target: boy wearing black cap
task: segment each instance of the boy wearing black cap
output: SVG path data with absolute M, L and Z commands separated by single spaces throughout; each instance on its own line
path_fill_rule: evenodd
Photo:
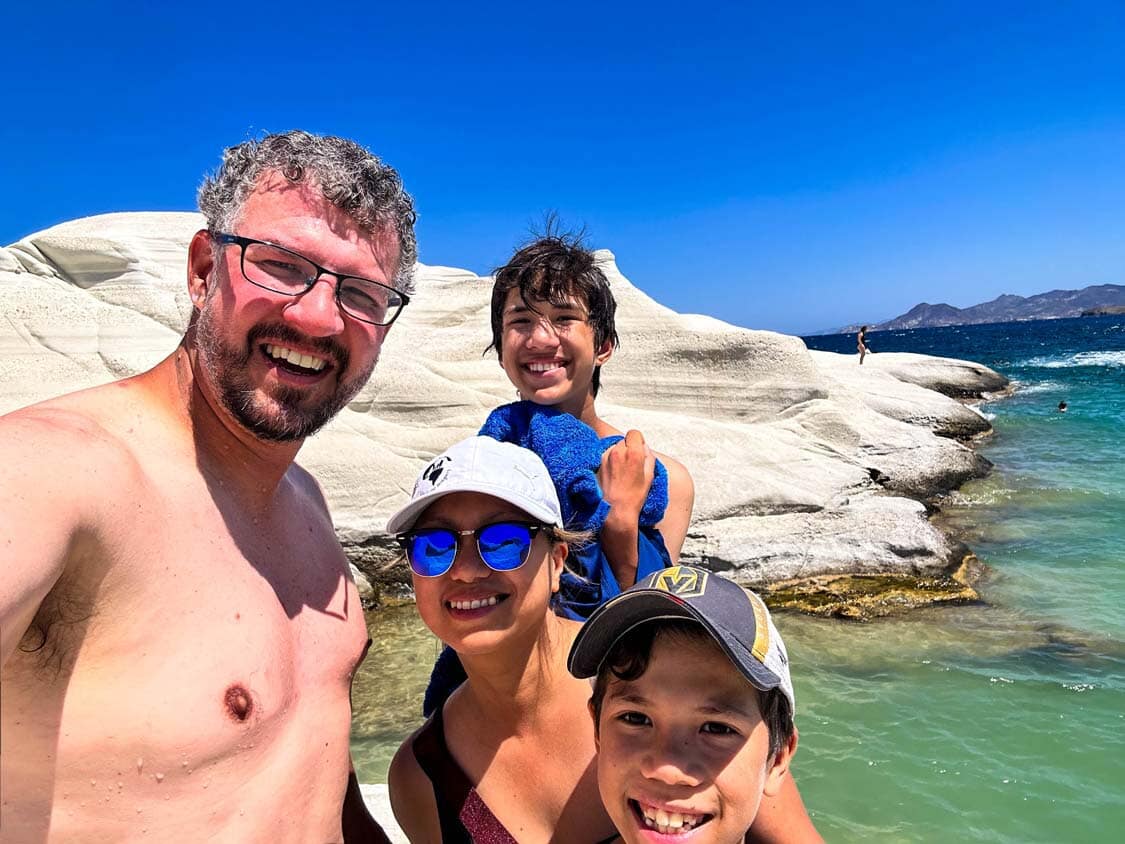
M 743 842 L 764 797 L 778 794 L 798 742 L 793 723 L 794 700 L 785 647 L 761 599 L 731 581 L 701 569 L 679 566 L 655 573 L 598 609 L 583 626 L 571 650 L 568 667 L 577 678 L 597 676 L 590 704 L 597 740 L 599 789 L 606 809 L 627 844 L 673 841 L 683 835 L 694 844 Z M 820 841 L 807 816 L 793 819 L 800 840 Z

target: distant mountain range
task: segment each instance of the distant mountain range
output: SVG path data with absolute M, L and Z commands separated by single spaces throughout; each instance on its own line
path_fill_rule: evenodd
M 1056 290 L 1028 297 L 1008 294 L 1002 295 L 991 301 L 965 308 L 959 308 L 946 304 L 920 303 L 901 316 L 881 323 L 869 324 L 869 330 L 897 330 L 929 327 L 1064 318 L 1125 311 L 1125 286 L 1110 284 L 1088 286 L 1080 290 Z M 851 333 L 859 330 L 859 324 L 838 328 L 835 333 Z

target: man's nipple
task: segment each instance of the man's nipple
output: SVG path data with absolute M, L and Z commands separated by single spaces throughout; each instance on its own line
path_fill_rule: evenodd
M 233 684 L 225 691 L 225 706 L 230 717 L 239 722 L 245 722 L 253 710 L 253 702 L 249 691 L 239 684 Z

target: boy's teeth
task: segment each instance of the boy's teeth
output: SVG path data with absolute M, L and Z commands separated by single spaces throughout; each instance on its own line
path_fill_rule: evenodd
M 454 609 L 463 610 L 476 609 L 485 606 L 492 606 L 498 603 L 498 596 L 492 596 L 486 599 L 466 601 L 450 601 L 450 606 Z
M 703 816 L 676 812 L 667 812 L 661 809 L 656 809 L 648 807 L 642 807 L 643 815 L 647 826 L 663 834 L 685 833 L 693 829 Z
M 533 363 L 529 364 L 529 369 L 534 372 L 544 372 L 552 370 L 559 367 L 558 363 L 551 362 L 553 363 Z
M 319 372 L 327 364 L 324 359 L 301 353 L 282 346 L 267 344 L 265 348 L 266 354 L 275 359 L 284 360 L 297 366 Z

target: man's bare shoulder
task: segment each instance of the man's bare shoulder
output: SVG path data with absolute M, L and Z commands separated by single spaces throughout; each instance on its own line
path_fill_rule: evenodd
M 310 472 L 295 462 L 287 471 L 287 478 L 295 491 L 310 503 L 321 508 L 328 509 L 323 491 L 319 484 Z
M 56 586 L 71 560 L 84 557 L 111 521 L 119 517 L 117 509 L 138 480 L 140 469 L 131 451 L 93 416 L 74 403 L 61 401 L 40 404 L 0 417 L 0 488 L 5 489 L 5 506 L 0 509 L 0 535 L 6 539 L 0 550 L 0 658 L 5 664 L 51 590 Z
M 111 410 L 107 398 L 95 398 L 90 391 L 34 405 L 0 416 L 0 488 L 17 491 L 9 505 L 9 518 L 36 522 L 51 521 L 53 531 L 61 532 L 80 530 L 97 532 L 107 519 L 118 519 L 120 501 L 144 494 L 150 470 L 130 432 L 122 410 Z M 8 527 L 20 528 L 20 521 Z
M 315 518 L 322 529 L 335 536 L 334 526 L 326 497 L 320 485 L 310 472 L 294 462 L 287 471 L 286 477 L 294 495 L 293 501 L 298 510 L 307 517 Z
M 73 481 L 86 470 L 105 465 L 114 465 L 120 478 L 121 469 L 137 467 L 133 449 L 104 414 L 98 413 L 98 403 L 80 399 L 80 393 L 34 405 L 0 416 L 0 454 L 9 470 L 17 471 L 37 466 L 36 475 L 42 476 L 53 468 L 63 466 Z M 114 478 L 106 477 L 103 481 L 111 484 Z
M 144 486 L 145 471 L 131 444 L 81 402 L 57 400 L 35 405 L 0 416 L 0 487 L 8 491 L 8 501 L 0 520 L 9 536 L 24 537 L 24 553 L 46 544 L 50 536 L 62 544 L 78 532 L 93 536 L 108 519 L 113 519 L 120 502 Z

